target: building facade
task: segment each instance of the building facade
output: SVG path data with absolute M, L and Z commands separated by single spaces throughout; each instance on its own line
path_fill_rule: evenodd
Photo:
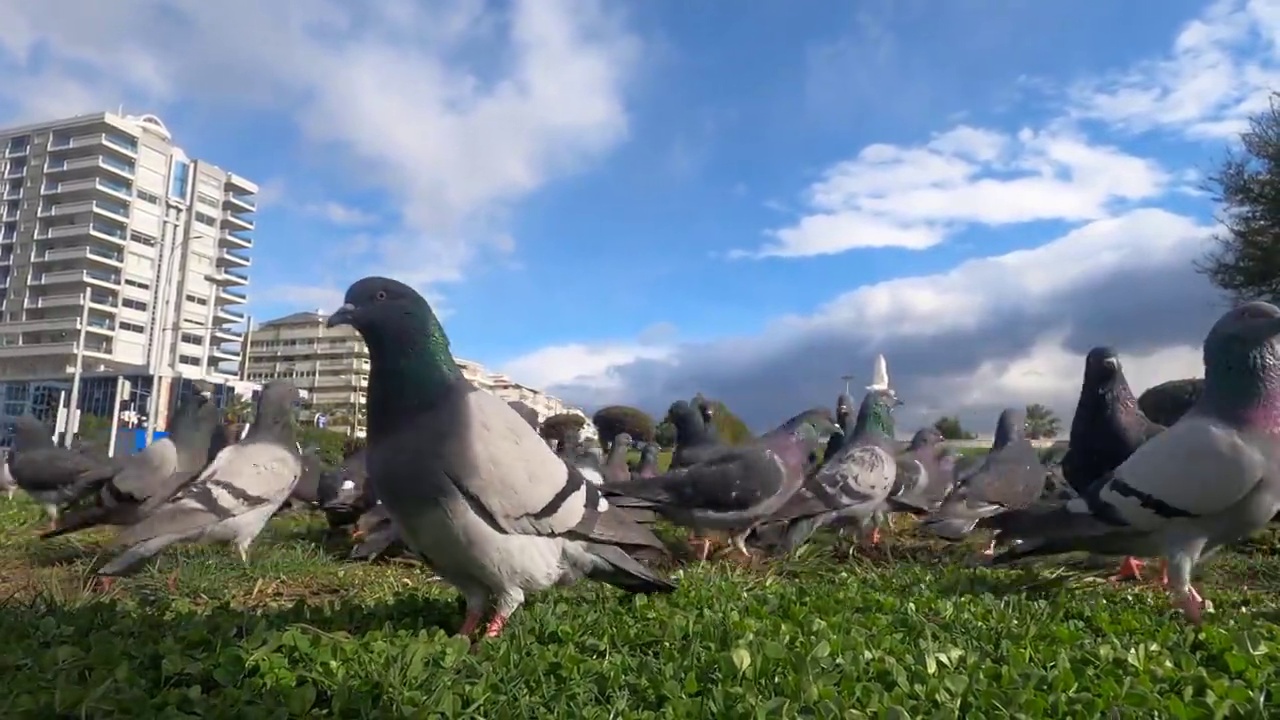
M 277 378 L 289 378 L 300 388 L 308 390 L 310 407 L 317 414 L 323 415 L 328 428 L 364 437 L 369 361 L 368 350 L 358 333 L 349 326 L 325 328 L 328 315 L 317 309 L 312 312 L 302 312 L 262 323 L 249 334 L 246 358 L 246 379 L 256 383 L 264 383 Z M 521 401 L 535 409 L 543 420 L 555 414 L 570 413 L 586 416 L 581 410 L 568 406 L 559 399 L 518 383 L 504 375 L 488 371 L 478 363 L 463 359 L 456 360 L 464 376 L 479 388 L 508 401 Z M 587 418 L 583 436 L 594 437 L 594 427 Z
M 97 395 L 97 387 L 115 387 L 115 377 L 130 377 L 131 392 L 149 394 L 156 377 L 163 378 L 166 400 L 170 378 L 202 379 L 221 384 L 238 377 L 243 336 L 235 326 L 244 323 L 257 186 L 244 178 L 184 153 L 158 117 L 100 113 L 0 130 L 0 384 L 5 399 L 3 413 L 11 418 L 24 399 L 59 391 L 65 401 L 97 415 L 98 408 L 78 402 L 78 396 Z M 76 373 L 82 376 L 80 388 L 69 388 Z M 125 398 L 107 403 L 118 408 Z

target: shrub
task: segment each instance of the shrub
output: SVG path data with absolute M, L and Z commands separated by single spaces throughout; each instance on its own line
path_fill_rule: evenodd
M 642 410 L 628 406 L 615 405 L 603 408 L 594 414 L 592 420 L 596 427 L 602 440 L 610 443 L 620 433 L 627 433 L 633 440 L 647 442 L 654 440 L 656 433 L 654 419 Z
M 570 440 L 576 440 L 585 424 L 586 420 L 583 416 L 571 413 L 561 413 L 547 418 L 542 425 L 540 432 L 544 438 L 557 440 L 563 446 Z

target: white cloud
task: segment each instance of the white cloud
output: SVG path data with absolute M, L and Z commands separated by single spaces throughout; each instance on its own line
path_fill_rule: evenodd
M 1181 130 L 1193 137 L 1216 139 L 1235 136 L 1247 127 L 1247 117 L 1265 109 L 1269 92 L 1280 88 L 1280 3 L 1276 0 L 1217 0 L 1199 17 L 1184 25 L 1166 58 L 1142 63 L 1103 80 L 1083 82 L 1072 90 L 1076 117 L 1096 119 L 1140 131 L 1166 126 Z
M 318 203 L 313 203 L 302 206 L 303 212 L 324 219 L 330 223 L 343 226 L 355 226 L 371 224 L 377 220 L 377 216 L 369 212 L 334 201 Z
M 426 3 L 380 0 L 353 4 L 329 0 L 271 2 L 176 0 L 160 4 L 146 0 L 47 0 L 37 3 L 0 0 L 0 67 L 9 66 L 0 89 L 0 106 L 12 107 L 12 119 L 114 109 L 118 103 L 162 112 L 181 103 L 268 108 L 292 113 L 305 140 L 350 160 L 353 177 L 385 187 L 400 206 L 402 229 L 376 246 L 371 269 L 396 268 L 397 276 L 420 283 L 456 279 L 478 255 L 510 241 L 501 224 L 507 204 L 605 154 L 628 135 L 628 122 L 622 95 L 638 54 L 638 43 L 597 0 L 515 0 L 508 9 L 478 0 Z
M 881 144 L 865 147 L 855 158 L 834 165 L 805 192 L 810 213 L 790 226 L 772 231 L 775 242 L 753 252 L 737 251 L 734 256 L 797 257 L 838 253 L 857 248 L 890 247 L 924 250 L 945 240 L 949 234 L 970 225 L 997 226 L 1048 220 L 1083 221 L 1105 218 L 1125 203 L 1153 198 L 1164 192 L 1170 176 L 1154 161 L 1136 157 L 1113 147 L 1093 144 L 1062 126 L 1036 132 L 1027 128 L 1013 135 L 961 125 L 916 148 Z
M 803 407 L 832 400 L 843 372 L 869 367 L 875 352 L 887 353 L 893 381 L 910 404 L 903 410 L 904 427 L 944 413 L 958 413 L 982 426 L 1004 405 L 1045 402 L 1069 419 L 1079 387 L 1083 354 L 1091 345 L 1112 344 L 1122 353 L 1132 384 L 1138 389 L 1165 379 L 1195 375 L 1199 366 L 1198 346 L 1218 308 L 1207 285 L 1191 270 L 1191 260 L 1205 250 L 1210 229 L 1189 218 L 1158 209 L 1140 209 L 1086 224 L 1041 247 L 968 261 L 944 273 L 889 280 L 842 293 L 809 315 L 780 317 L 750 336 L 651 347 L 615 342 L 599 349 L 581 344 L 541 350 L 507 364 L 551 392 L 590 406 L 622 401 L 657 411 L 674 398 L 702 390 L 722 399 L 759 428 Z

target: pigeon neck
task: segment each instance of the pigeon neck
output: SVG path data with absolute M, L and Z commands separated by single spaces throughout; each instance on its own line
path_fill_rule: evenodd
M 872 403 L 861 406 L 852 435 L 857 438 L 862 438 L 872 435 L 876 435 L 885 438 L 892 438 L 894 434 L 893 422 L 888 409 L 880 403 Z
M 625 465 L 626 461 L 625 459 L 628 448 L 621 443 L 615 442 L 611 448 L 607 460 L 607 464 L 611 466 Z
M 414 415 L 418 412 L 432 407 L 443 398 L 451 385 L 463 376 L 451 353 L 448 339 L 438 321 L 428 312 L 425 317 L 413 317 L 401 327 L 366 339 L 370 354 L 369 404 L 368 408 L 370 432 L 376 434 L 386 422 Z
M 277 408 L 269 407 L 264 407 L 260 404 L 253 421 L 241 442 L 245 443 L 264 440 L 280 441 L 291 448 L 293 444 L 293 419 L 290 413 Z
M 1204 390 L 1200 403 L 1214 415 L 1246 428 L 1263 430 L 1269 434 L 1280 434 L 1280 352 L 1269 343 L 1247 355 L 1241 362 L 1206 363 Z

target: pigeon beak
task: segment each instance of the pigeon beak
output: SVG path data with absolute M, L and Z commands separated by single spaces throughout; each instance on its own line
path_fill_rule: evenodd
M 1108 357 L 1102 360 L 1102 364 L 1106 367 L 1112 370 L 1118 369 L 1119 365 L 1118 359 L 1114 357 Z
M 326 328 L 331 328 L 344 325 L 353 325 L 355 306 L 350 303 L 345 303 L 335 311 L 328 319 L 326 323 Z

